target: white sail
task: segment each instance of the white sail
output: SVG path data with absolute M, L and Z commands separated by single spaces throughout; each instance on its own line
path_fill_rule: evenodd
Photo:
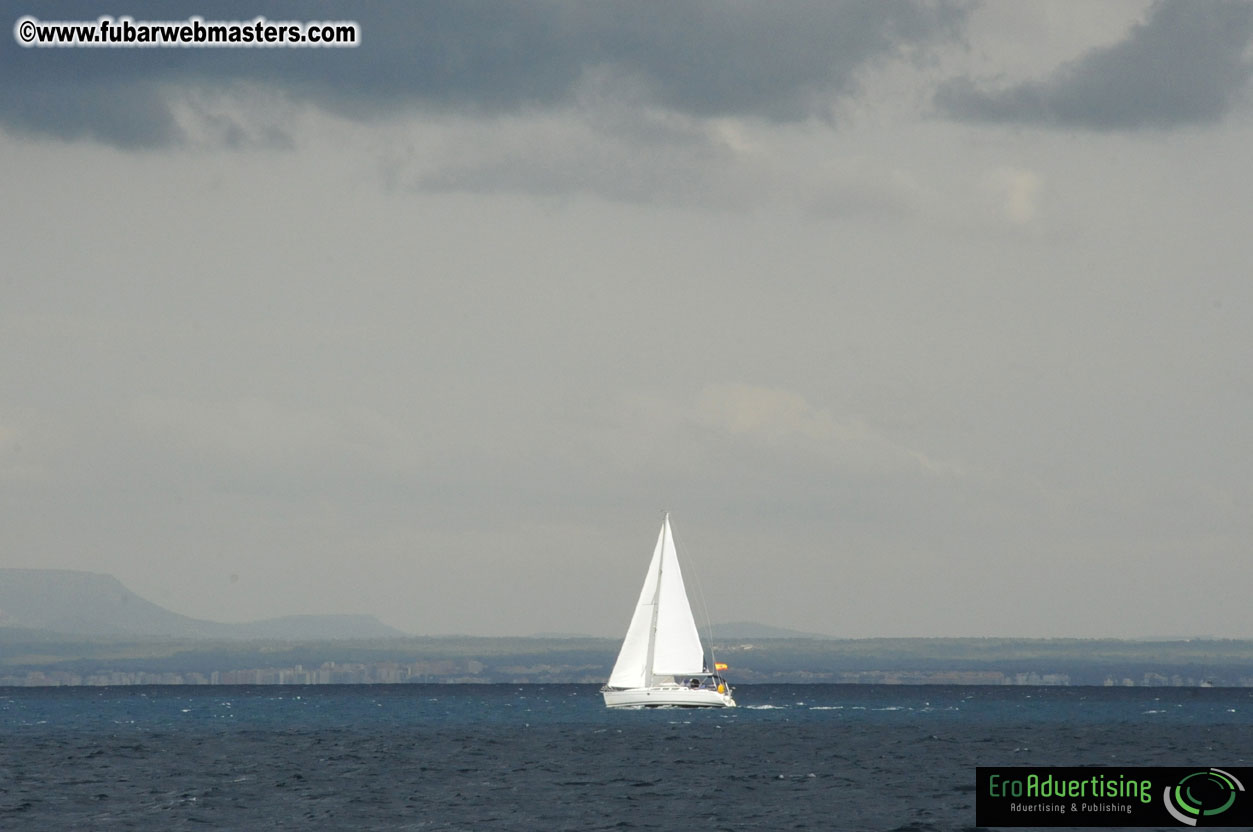
M 667 514 L 664 521 L 661 536 L 661 557 L 652 666 L 654 676 L 677 676 L 701 673 L 705 669 L 703 650 L 686 591 Z
M 630 625 L 608 683 L 613 688 L 636 688 L 647 687 L 651 682 L 649 670 L 650 646 L 653 640 L 655 611 L 657 606 L 658 580 L 661 568 L 666 528 L 663 524 Z

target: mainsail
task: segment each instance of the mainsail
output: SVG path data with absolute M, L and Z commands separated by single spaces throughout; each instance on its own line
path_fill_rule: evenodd
M 667 514 L 626 636 L 608 683 L 611 688 L 646 688 L 652 685 L 654 677 L 698 674 L 705 670 L 703 651 L 687 595 Z

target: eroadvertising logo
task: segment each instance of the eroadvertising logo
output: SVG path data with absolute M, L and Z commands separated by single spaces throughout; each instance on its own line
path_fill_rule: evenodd
M 1253 799 L 1246 791 L 1244 783 L 1253 784 L 1253 768 L 1247 767 L 977 767 L 976 772 L 976 826 L 1098 827 L 1188 826 L 1195 827 L 1253 827 Z
M 1167 809 L 1180 823 L 1191 826 L 1202 826 L 1227 825 L 1222 823 L 1201 822 L 1209 820 L 1218 820 L 1236 805 L 1237 794 L 1245 791 L 1243 783 L 1230 772 L 1215 767 L 1185 775 L 1173 789 L 1167 787 L 1162 798 Z

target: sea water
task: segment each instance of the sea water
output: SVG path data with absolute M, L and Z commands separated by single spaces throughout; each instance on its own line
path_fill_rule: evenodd
M 373 685 L 367 686 L 40 688 L 0 688 L 0 830 L 140 829 L 499 830 L 947 830 L 973 828 L 976 765 L 1139 765 L 1236 766 L 1253 764 L 1253 689 L 806 685 L 737 687 L 738 709 L 608 711 L 595 685 Z

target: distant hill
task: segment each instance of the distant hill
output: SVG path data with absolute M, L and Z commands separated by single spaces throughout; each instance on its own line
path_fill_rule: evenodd
M 175 613 L 134 594 L 112 575 L 66 570 L 0 568 L 0 626 L 30 629 L 85 636 L 238 639 L 322 640 L 400 637 L 406 635 L 368 615 L 313 615 L 291 616 L 244 623 L 230 623 L 199 620 Z
M 738 621 L 712 624 L 712 635 L 715 641 L 722 642 L 731 640 L 774 639 L 829 639 L 833 636 L 812 633 L 750 621 Z M 546 632 L 533 633 L 530 637 L 540 639 L 584 639 L 597 638 L 584 633 L 562 632 Z M 708 637 L 710 629 L 698 623 L 698 629 L 703 641 Z
M 772 638 L 785 639 L 829 639 L 831 636 L 806 632 L 754 622 L 739 621 L 716 624 L 712 627 L 713 638 L 723 641 L 730 639 L 768 639 Z
M 329 615 L 295 615 L 238 624 L 218 624 L 217 626 L 230 628 L 226 637 L 254 639 L 272 639 L 300 641 L 351 639 L 355 640 L 404 637 L 408 634 L 384 624 L 372 615 Z

